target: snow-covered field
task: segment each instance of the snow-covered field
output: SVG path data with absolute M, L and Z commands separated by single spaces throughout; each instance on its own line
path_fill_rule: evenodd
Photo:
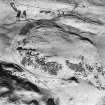
M 0 105 L 104 105 L 105 103 L 105 46 L 104 40 L 105 38 L 105 7 L 101 3 L 97 4 L 93 4 L 88 0 L 74 0 L 66 1 L 54 0 L 56 1 L 48 0 L 15 0 L 16 8 L 22 12 L 26 10 L 27 15 L 27 19 L 21 16 L 20 17 L 20 21 L 17 21 L 16 18 L 17 12 L 9 5 L 10 1 L 4 0 L 6 1 L 0 0 L 0 54 Z M 98 3 L 98 0 L 95 1 Z

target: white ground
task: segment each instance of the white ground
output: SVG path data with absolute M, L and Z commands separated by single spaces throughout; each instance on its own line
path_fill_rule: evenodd
M 105 29 L 104 31 L 105 26 L 103 24 L 102 26 L 90 24 L 88 23 L 84 23 L 76 19 L 72 18 L 60 18 L 57 22 L 61 24 L 64 24 L 72 26 L 84 31 L 88 31 L 93 33 L 96 34 L 96 38 L 95 42 L 97 46 L 98 50 L 88 43 L 79 41 L 75 37 L 73 44 L 69 44 L 63 41 L 60 40 L 56 42 L 57 41 L 53 41 L 55 37 L 52 37 L 52 39 L 48 38 L 49 41 L 50 39 L 51 44 L 50 44 L 46 47 L 52 47 L 52 46 L 56 48 L 55 51 L 58 51 L 60 57 L 64 57 L 68 58 L 68 55 L 70 57 L 74 55 L 78 56 L 83 54 L 87 58 L 89 62 L 93 62 L 97 60 L 98 54 L 97 52 L 99 51 L 99 55 L 100 54 L 103 61 L 105 61 L 104 59 L 105 57 L 105 45 L 104 41 L 105 37 Z M 63 81 L 57 80 L 53 82 L 53 81 L 47 78 L 48 82 L 48 85 L 56 97 L 60 97 L 60 104 L 63 105 L 95 105 L 98 101 L 100 97 L 104 95 L 104 92 L 98 90 L 94 87 L 91 86 L 86 83 L 86 81 L 81 81 L 81 84 L 71 83 L 73 85 L 68 85 L 68 83 L 64 85 L 61 85 Z M 15 3 L 17 3 L 17 7 L 22 10 L 26 10 L 27 12 L 28 18 L 39 19 L 40 17 L 43 18 L 49 18 L 50 16 L 49 17 L 44 14 L 44 15 L 39 14 L 39 11 L 44 9 L 45 10 L 50 10 L 55 11 L 56 9 L 60 9 L 69 8 L 71 12 L 72 8 L 73 10 L 73 5 L 71 5 L 59 3 L 50 2 L 46 1 L 47 2 L 39 1 L 33 2 L 27 1 L 29 2 L 23 2 L 19 1 Z M 2 14 L 2 16 L 0 16 L 0 24 L 5 23 L 10 23 L 15 21 L 15 16 L 16 14 L 12 9 L 9 4 L 6 4 L 1 1 L 0 2 L 0 14 Z M 104 16 L 105 14 L 105 8 L 99 7 L 91 6 L 87 8 L 79 7 L 75 10 L 82 14 L 86 14 L 86 13 L 95 15 L 99 16 Z M 2 39 L 0 39 L 1 51 L 3 55 L 3 49 L 5 52 L 5 58 L 7 58 L 10 54 L 11 52 L 9 48 L 5 48 L 7 47 L 4 43 Z M 42 48 L 43 46 L 38 43 L 38 47 Z M 65 72 L 63 72 L 59 75 L 67 74 L 68 70 L 65 74 Z M 70 101 L 70 97 L 75 99 L 71 101 Z M 63 62 L 60 58 L 59 62 Z M 30 75 L 26 75 L 27 77 Z M 43 51 L 46 50 L 45 48 Z M 102 21 L 105 22 L 105 20 Z M 51 51 L 47 52 L 50 53 L 50 52 Z M 46 80 L 44 77 L 43 80 L 45 79 Z M 12 54 L 10 57 L 11 58 Z

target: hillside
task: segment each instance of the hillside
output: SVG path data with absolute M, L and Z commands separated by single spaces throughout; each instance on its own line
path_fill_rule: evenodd
M 19 21 L 16 17 L 17 13 L 10 5 L 10 0 L 0 0 L 0 55 L 0 105 L 104 105 L 105 89 L 105 45 L 104 41 L 105 37 L 105 13 L 104 0 L 64 0 L 66 1 L 60 0 L 15 0 L 16 9 L 21 11 L 21 16 L 20 14 Z M 22 14 L 25 9 L 26 13 L 26 19 Z

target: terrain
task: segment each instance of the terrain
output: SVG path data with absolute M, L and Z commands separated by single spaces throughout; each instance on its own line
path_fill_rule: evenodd
M 48 0 L 43 0 L 38 1 L 32 0 L 15 0 L 15 4 L 18 9 L 22 11 L 26 10 L 27 16 L 27 20 L 21 16 L 19 21 L 16 20 L 16 16 L 17 12 L 10 6 L 10 1 L 5 0 L 1 0 L 0 3 L 0 58 L 0 105 L 104 105 L 105 103 L 105 40 L 104 42 L 105 35 L 105 9 L 104 0 L 90 0 L 54 0 L 56 1 Z

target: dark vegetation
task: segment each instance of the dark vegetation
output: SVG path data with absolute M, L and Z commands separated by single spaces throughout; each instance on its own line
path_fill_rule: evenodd
M 53 98 L 49 98 L 46 103 L 48 104 L 46 105 L 56 105 Z
M 44 95 L 42 91 L 41 93 L 41 88 L 36 85 L 32 83 L 26 79 L 21 78 L 12 74 L 11 71 L 8 72 L 8 65 L 6 65 L 7 63 L 7 61 L 5 65 L 5 63 L 3 60 L 3 64 L 1 61 L 0 66 L 0 90 L 1 88 L 0 93 L 0 99 L 2 98 L 6 98 L 8 99 L 8 103 L 14 103 L 14 105 L 15 105 L 15 103 L 19 102 L 20 99 L 23 103 L 24 103 L 28 105 L 40 105 L 37 99 L 33 99 L 32 97 L 32 100 L 22 100 L 20 96 L 15 94 L 16 90 L 17 91 L 25 90 L 23 91 L 25 92 L 29 91 L 35 93 L 33 92 L 40 94 L 40 95 Z M 45 105 L 56 105 L 56 104 L 53 98 L 47 98 L 49 99 L 46 99 L 46 101 L 43 101 L 47 104 Z M 6 91 L 2 91 L 2 88 L 7 88 L 7 89 Z M 21 72 L 18 70 L 16 71 L 15 69 L 16 72 Z M 7 67 L 2 66 L 4 65 L 7 66 Z M 12 66 L 13 68 L 14 71 L 14 66 Z
M 32 83 L 26 79 L 20 78 L 12 74 L 11 71 L 8 70 L 9 66 L 10 67 L 12 68 L 12 72 L 19 72 L 21 71 L 17 69 L 19 69 L 21 68 L 17 67 L 19 68 L 15 68 L 16 67 L 12 65 L 15 65 L 11 63 L 11 65 L 7 64 L 8 63 L 3 61 L 3 64 L 1 61 L 0 66 L 0 98 L 8 98 L 8 101 L 12 103 L 15 102 L 16 102 L 20 99 L 19 98 L 17 95 L 16 96 L 14 92 L 17 91 L 23 90 L 27 92 L 27 91 L 31 91 L 36 92 L 39 94 L 41 94 L 41 92 L 40 88 L 36 85 Z M 2 88 L 6 88 L 7 89 L 6 91 L 2 91 Z M 35 103 L 35 101 L 32 101 L 32 103 Z M 17 70 L 15 70 L 13 69 L 15 69 Z
M 68 78 L 67 81 L 73 81 L 77 83 L 79 83 L 79 82 L 78 78 L 77 78 L 73 76 L 73 77 Z
M 44 69 L 44 72 L 47 72 L 52 75 L 57 75 L 59 71 L 59 70 L 63 69 L 62 68 L 61 64 L 59 64 L 56 62 L 48 62 L 46 61 L 46 57 L 42 56 L 44 57 L 39 57 L 40 54 L 35 52 L 37 51 L 34 49 L 25 49 L 21 47 L 20 47 L 16 49 L 18 50 L 18 51 L 22 53 L 25 52 L 25 56 L 23 58 L 21 62 L 24 66 L 28 66 L 39 67 L 40 66 L 43 71 Z
M 72 70 L 73 70 L 77 72 L 82 72 L 86 70 L 84 69 L 83 66 L 81 62 L 78 64 L 74 64 L 70 62 L 67 60 L 66 61 L 66 65 Z

